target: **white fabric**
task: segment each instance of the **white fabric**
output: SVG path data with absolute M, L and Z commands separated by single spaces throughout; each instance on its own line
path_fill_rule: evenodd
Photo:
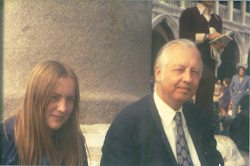
M 195 44 L 199 44 L 204 42 L 205 33 L 196 33 L 195 36 Z
M 162 100 L 157 94 L 155 90 L 154 95 L 154 100 L 157 109 L 161 118 L 162 125 L 171 147 L 174 155 L 177 160 L 176 148 L 177 132 L 176 126 L 176 122 L 174 121 L 174 117 L 176 113 L 176 111 L 175 111 L 164 102 Z M 182 124 L 185 135 L 189 149 L 193 164 L 196 166 L 200 166 L 201 165 L 195 148 L 191 137 L 186 124 L 185 118 L 182 112 L 182 107 L 177 111 L 181 112 L 182 118 Z
M 215 138 L 217 142 L 217 149 L 221 154 L 223 158 L 224 162 L 224 166 L 246 166 L 246 164 L 243 158 L 234 142 L 229 137 L 220 135 L 215 135 Z

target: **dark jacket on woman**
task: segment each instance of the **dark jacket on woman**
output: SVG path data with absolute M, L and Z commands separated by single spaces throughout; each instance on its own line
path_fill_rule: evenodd
M 2 122 L 0 125 L 0 131 L 1 151 L 0 150 L 1 156 L 0 161 L 0 165 L 19 165 L 19 162 L 17 149 L 15 145 L 15 139 L 14 128 L 15 118 L 11 118 L 5 125 L 5 128 L 4 130 L 4 125 Z M 85 148 L 84 143 L 82 140 L 83 156 L 84 159 L 83 164 L 84 166 L 88 166 L 86 151 Z M 50 165 L 46 154 L 47 153 L 43 152 L 42 161 L 41 160 L 41 165 Z M 6 129 L 6 136 L 5 133 L 5 129 Z M 62 165 L 64 165 L 63 162 Z

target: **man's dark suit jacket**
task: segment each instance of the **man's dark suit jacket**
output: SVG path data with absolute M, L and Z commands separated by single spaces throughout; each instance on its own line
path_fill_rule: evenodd
M 128 106 L 120 112 L 111 125 L 107 133 L 104 144 L 102 148 L 103 155 L 101 161 L 101 166 L 125 165 L 127 166 L 131 165 L 142 166 L 146 165 L 159 166 L 168 166 L 177 165 L 176 161 L 167 137 L 164 131 L 159 114 L 154 102 L 153 95 L 149 95 Z M 201 163 L 201 165 L 218 165 L 219 161 L 223 166 L 224 163 L 220 153 L 216 149 L 216 141 L 214 138 L 213 130 L 208 115 L 199 107 L 191 103 L 185 103 L 183 106 L 183 111 L 189 131 L 193 141 Z

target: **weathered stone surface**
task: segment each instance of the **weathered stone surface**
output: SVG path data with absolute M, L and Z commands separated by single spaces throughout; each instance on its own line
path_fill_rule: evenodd
M 215 135 L 215 138 L 217 142 L 217 149 L 221 154 L 224 160 L 224 165 L 227 166 L 245 166 L 246 164 L 237 147 L 233 141 L 229 137 L 220 135 Z
M 38 63 L 45 60 L 56 60 L 67 64 L 72 67 L 78 76 L 81 94 L 81 122 L 94 123 L 102 123 L 111 122 L 119 111 L 127 105 L 150 93 L 150 81 L 151 39 L 151 2 L 117 1 L 111 1 L 107 2 L 99 1 L 66 0 L 55 1 L 45 0 L 12 0 L 10 1 L 5 1 L 4 8 L 4 119 L 12 115 L 22 99 L 25 91 L 25 87 L 32 68 Z

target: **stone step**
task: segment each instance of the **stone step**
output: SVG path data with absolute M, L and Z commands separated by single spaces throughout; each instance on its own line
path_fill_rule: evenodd
M 102 154 L 101 148 L 102 148 L 104 141 L 106 133 L 110 125 L 111 124 L 96 124 L 92 125 L 81 125 L 81 129 L 86 140 L 87 147 L 89 152 L 88 163 L 91 163 L 88 165 L 95 166 L 99 166 Z

